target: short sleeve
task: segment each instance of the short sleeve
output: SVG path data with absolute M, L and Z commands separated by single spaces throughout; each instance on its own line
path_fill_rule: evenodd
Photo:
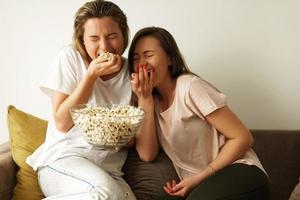
M 194 77 L 190 82 L 190 86 L 187 95 L 187 102 L 189 107 L 199 116 L 203 117 L 222 107 L 226 106 L 226 96 L 213 86 L 209 83 L 202 79 L 198 77 Z
M 71 47 L 66 47 L 62 49 L 58 55 L 54 60 L 50 66 L 44 78 L 41 82 L 39 88 L 50 97 L 52 96 L 52 91 L 56 91 L 69 95 L 75 90 L 77 84 L 76 73 L 76 67 L 79 67 L 76 63 L 76 54 L 73 48 Z

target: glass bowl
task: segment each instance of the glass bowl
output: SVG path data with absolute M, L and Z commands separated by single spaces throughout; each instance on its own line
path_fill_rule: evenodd
M 119 105 L 115 104 L 107 105 L 95 106 L 87 104 L 82 104 L 74 107 L 70 109 L 70 111 L 74 125 L 80 129 L 88 143 L 98 147 L 105 148 L 113 148 L 118 149 L 122 147 L 128 143 L 135 135 L 139 128 L 145 116 L 145 112 L 141 108 L 128 105 Z

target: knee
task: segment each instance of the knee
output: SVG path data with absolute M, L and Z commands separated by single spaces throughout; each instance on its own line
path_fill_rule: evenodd
M 131 200 L 128 195 L 127 192 L 123 191 L 119 186 L 115 187 L 107 187 L 103 188 L 103 186 L 100 187 L 98 186 L 91 188 L 91 195 L 93 200 Z

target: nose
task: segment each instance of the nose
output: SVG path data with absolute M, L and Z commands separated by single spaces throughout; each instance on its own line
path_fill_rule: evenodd
M 147 59 L 143 57 L 141 57 L 139 61 L 139 64 L 148 65 Z
M 103 39 L 99 41 L 99 46 L 100 52 L 110 52 L 111 48 L 110 50 L 110 46 L 109 43 L 107 39 Z

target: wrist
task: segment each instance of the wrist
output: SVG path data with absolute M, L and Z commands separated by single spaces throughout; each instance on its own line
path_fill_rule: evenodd
M 98 76 L 95 72 L 94 74 L 94 70 L 89 70 L 88 68 L 86 75 L 87 79 L 92 80 L 90 81 L 95 81 L 97 78 Z
M 205 170 L 208 175 L 208 177 L 214 175 L 215 174 L 215 170 L 210 163 L 205 169 Z
M 150 107 L 151 108 L 155 107 L 154 106 L 154 104 L 153 97 L 151 96 L 147 98 L 139 98 L 138 101 L 138 106 L 145 109 Z

